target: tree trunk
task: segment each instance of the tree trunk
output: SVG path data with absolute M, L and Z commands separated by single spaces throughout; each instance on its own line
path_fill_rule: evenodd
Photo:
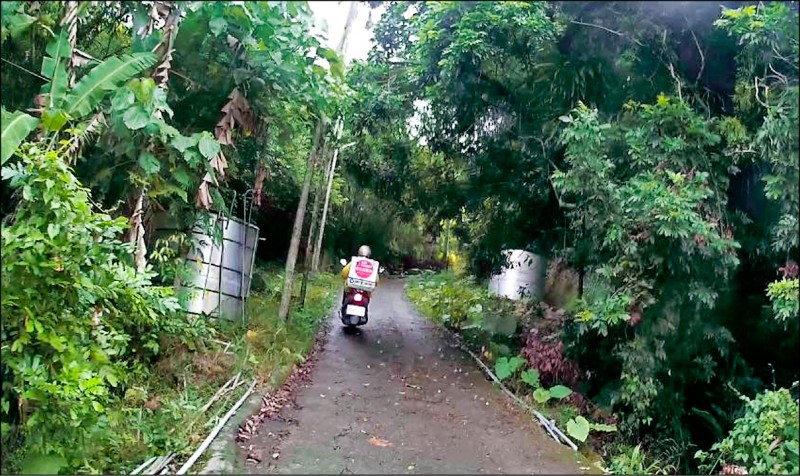
M 337 46 L 337 52 L 343 56 L 345 51 L 347 38 L 348 38 L 352 24 L 352 23 L 357 15 L 357 10 L 358 2 L 352 1 L 354 2 L 350 2 L 350 7 L 344 28 L 342 36 L 338 45 Z
M 300 308 L 304 307 L 307 291 L 309 276 L 312 269 L 312 258 L 315 251 L 313 247 L 315 243 L 314 237 L 319 221 L 319 214 L 321 203 L 320 197 L 322 193 L 322 188 L 327 174 L 323 173 L 314 185 L 314 196 L 312 216 L 309 225 L 307 236 L 305 254 L 303 264 L 303 274 L 299 302 L 300 300 Z M 323 146 L 321 156 L 321 171 L 326 171 L 328 167 L 327 160 L 327 142 Z M 317 175 L 315 168 L 315 178 Z
M 580 261 L 578 268 L 578 298 L 583 298 L 584 293 L 585 281 L 585 267 L 584 258 L 581 253 Z M 585 216 L 581 216 L 581 237 L 583 237 L 585 233 Z
M 314 184 L 314 199 L 312 209 L 312 215 L 307 237 L 306 255 L 304 265 L 307 269 L 311 263 L 311 259 L 314 251 L 313 247 L 315 243 L 314 237 L 316 228 L 318 227 L 320 210 L 322 204 L 321 197 L 329 161 L 328 158 L 328 143 L 324 144 L 320 155 L 321 159 L 319 170 L 323 171 Z M 315 178 L 317 178 L 317 169 L 315 169 Z
M 337 146 L 330 161 L 330 166 L 327 172 L 327 180 L 325 196 L 323 207 L 322 216 L 319 225 L 319 231 L 317 234 L 317 241 L 314 250 L 312 262 L 312 272 L 318 272 L 320 257 L 324 234 L 329 203 L 338 155 L 340 150 L 338 142 L 341 137 L 343 129 L 343 120 L 340 116 L 335 138 L 337 142 Z
M 324 125 L 321 120 L 317 122 L 311 152 L 307 164 L 307 168 L 304 182 L 295 218 L 291 240 L 285 268 L 284 285 L 279 310 L 279 317 L 284 320 L 288 318 L 293 288 L 295 266 L 299 251 L 299 247 L 310 188 L 321 140 L 322 140 Z
M 67 67 L 68 83 L 68 88 L 73 88 L 75 84 L 76 72 L 75 74 L 76 60 L 78 16 L 78 8 L 79 6 L 77 1 L 67 1 L 66 3 L 65 14 L 61 24 L 68 30 L 68 40 L 71 50 L 71 55 L 68 61 Z
M 303 223 L 313 174 L 317 161 L 320 143 L 324 134 L 324 124 L 319 120 L 316 126 L 314 140 L 309 158 L 307 170 L 294 224 L 285 270 L 284 283 L 279 312 L 279 318 L 286 320 L 289 315 L 293 287 L 294 273 L 303 227 Z M 348 35 L 357 12 L 357 2 L 351 2 L 350 8 L 340 43 L 337 48 L 338 53 L 343 55 Z
M 446 268 L 444 269 L 449 270 L 449 252 L 450 230 L 450 224 L 449 219 L 445 223 L 445 251 L 444 256 Z

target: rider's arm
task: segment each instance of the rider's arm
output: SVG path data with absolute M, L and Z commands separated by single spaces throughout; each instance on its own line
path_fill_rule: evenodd
M 341 273 L 342 280 L 343 279 L 347 279 L 350 269 L 350 263 L 348 263 L 343 269 Z

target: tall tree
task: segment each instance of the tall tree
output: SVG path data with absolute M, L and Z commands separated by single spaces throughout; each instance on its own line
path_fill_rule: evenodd
M 313 253 L 312 264 L 312 271 L 318 271 L 327 217 L 330 201 L 330 197 L 333 186 L 338 156 L 341 148 L 340 139 L 341 141 L 343 126 L 343 120 L 340 118 L 334 133 L 336 146 L 332 155 L 329 166 L 327 171 L 324 200 L 320 222 Z
M 288 319 L 294 282 L 294 272 L 299 249 L 309 192 L 314 171 L 318 164 L 318 154 L 324 137 L 324 133 L 327 126 L 324 122 L 324 117 L 320 116 L 317 120 L 312 148 L 307 164 L 306 176 L 301 193 L 294 224 L 285 268 L 283 289 L 279 311 L 280 319 Z M 338 55 L 343 56 L 344 49 L 357 8 L 357 2 L 352 2 L 349 11 L 342 38 L 338 46 Z

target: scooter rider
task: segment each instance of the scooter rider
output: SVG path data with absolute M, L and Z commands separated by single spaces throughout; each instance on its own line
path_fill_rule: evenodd
M 348 290 L 347 285 L 346 287 L 347 278 L 349 274 L 352 261 L 346 264 L 343 269 L 341 275 L 342 278 L 345 282 L 345 287 L 343 295 L 343 303 Z M 363 245 L 358 248 L 357 256 L 360 257 L 370 258 L 371 254 L 371 249 L 368 245 Z M 376 285 L 378 279 L 376 276 Z

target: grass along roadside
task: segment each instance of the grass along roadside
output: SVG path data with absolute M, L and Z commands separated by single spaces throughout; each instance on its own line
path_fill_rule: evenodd
M 294 366 L 304 360 L 311 347 L 320 324 L 328 314 L 340 284 L 334 275 L 321 273 L 311 280 L 304 308 L 295 307 L 288 322 L 278 318 L 281 285 L 283 280 L 282 269 L 276 266 L 257 269 L 246 308 L 246 321 L 244 325 L 235 321 L 217 321 L 216 349 L 203 352 L 181 352 L 165 360 L 166 374 L 157 372 L 161 378 L 171 375 L 173 379 L 188 378 L 190 383 L 173 397 L 184 403 L 177 409 L 180 416 L 171 422 L 175 435 L 168 443 L 172 448 L 151 447 L 149 451 L 139 452 L 139 458 L 130 460 L 125 469 L 129 471 L 148 458 L 157 454 L 176 452 L 177 467 L 187 459 L 218 421 L 245 392 L 250 382 L 256 378 L 258 391 L 276 389 L 289 376 Z M 240 373 L 241 385 L 218 400 L 203 414 L 198 414 L 196 408 L 205 403 L 229 379 Z M 202 467 L 210 456 L 207 451 L 193 466 L 194 471 Z M 300 286 L 299 281 L 295 285 L 295 295 L 299 294 Z M 157 420 L 155 411 L 150 417 Z
M 243 368 L 243 379 L 256 378 L 258 385 L 253 393 L 260 394 L 273 391 L 281 386 L 291 374 L 295 366 L 303 362 L 311 350 L 321 324 L 328 315 L 341 284 L 335 275 L 320 272 L 310 281 L 305 304 L 302 308 L 296 303 L 287 322 L 277 317 L 283 280 L 282 267 L 273 266 L 260 269 L 254 278 L 253 291 L 246 307 L 247 322 L 244 328 L 236 322 L 224 322 L 220 329 L 223 339 L 230 342 L 237 360 Z M 199 471 L 213 454 L 208 450 L 195 464 L 193 471 Z M 299 279 L 295 283 L 294 294 L 296 298 L 300 292 Z M 225 406 L 226 410 L 238 396 Z M 238 412 L 245 411 L 243 406 Z
M 322 272 L 311 280 L 304 309 L 295 308 L 287 323 L 278 317 L 279 293 L 283 270 L 277 267 L 258 267 L 255 273 L 250 297 L 246 307 L 246 323 L 211 320 L 204 338 L 191 347 L 172 340 L 161 340 L 162 357 L 151 366 L 147 375 L 129 384 L 123 397 L 108 407 L 91 436 L 91 447 L 80 467 L 60 469 L 64 471 L 93 474 L 128 474 L 151 458 L 174 454 L 167 471 L 173 473 L 187 460 L 218 422 L 245 393 L 255 378 L 257 390 L 278 388 L 291 372 L 295 364 L 302 362 L 311 347 L 320 324 L 328 314 L 340 285 L 335 276 Z M 58 471 L 58 462 L 25 462 L 21 446 L 11 455 L 4 446 L 3 474 L 18 473 L 25 466 L 40 474 Z M 191 468 L 196 472 L 209 457 L 208 451 Z M 300 286 L 297 282 L 294 295 L 299 295 Z M 218 392 L 227 383 L 227 391 Z

